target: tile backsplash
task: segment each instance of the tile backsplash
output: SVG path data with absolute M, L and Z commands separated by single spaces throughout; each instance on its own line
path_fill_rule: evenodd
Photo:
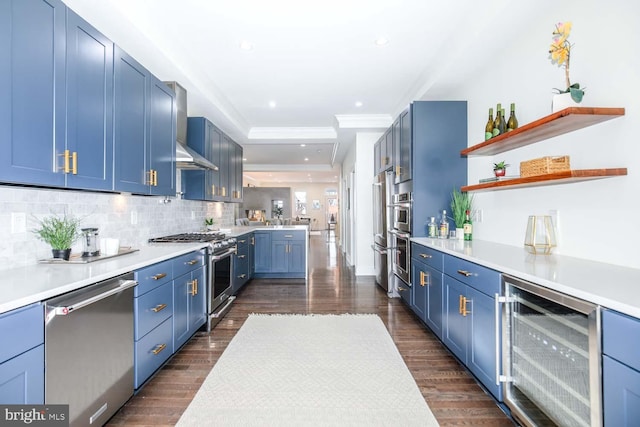
M 111 237 L 120 239 L 121 246 L 139 247 L 145 245 L 149 238 L 176 233 L 197 231 L 203 228 L 205 218 L 214 217 L 217 227 L 232 227 L 237 209 L 237 204 L 183 200 L 179 198 L 169 198 L 64 190 L 46 189 L 0 185 L 0 235 L 4 236 L 0 241 L 0 270 L 34 264 L 40 259 L 52 257 L 50 247 L 36 237 L 32 230 L 37 227 L 37 220 L 52 214 L 67 213 L 82 219 L 81 227 L 98 227 L 100 237 Z M 13 224 L 12 219 L 19 219 L 22 215 L 26 215 L 26 231 L 20 231 L 20 220 Z M 76 242 L 72 249 L 74 253 L 82 250 L 81 242 Z

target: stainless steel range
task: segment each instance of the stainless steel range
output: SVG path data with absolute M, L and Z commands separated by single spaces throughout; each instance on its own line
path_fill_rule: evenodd
M 207 331 L 211 330 L 229 310 L 232 303 L 235 298 L 232 294 L 232 287 L 233 255 L 237 252 L 236 237 L 227 237 L 223 234 L 218 232 L 203 232 L 201 233 L 184 233 L 149 239 L 149 243 L 183 243 L 208 242 L 207 249 L 207 310 L 208 314 Z

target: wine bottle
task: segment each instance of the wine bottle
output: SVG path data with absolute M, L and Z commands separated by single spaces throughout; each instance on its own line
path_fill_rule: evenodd
M 502 108 L 500 103 L 497 104 L 496 113 L 496 117 L 493 124 L 493 128 L 492 133 L 493 137 L 497 136 L 504 132 L 501 130 L 505 128 L 504 127 L 503 121 L 501 115 Z
M 469 241 L 473 240 L 472 239 L 472 222 L 470 216 L 470 211 L 466 209 L 465 214 L 465 219 L 463 223 L 463 226 L 464 240 Z
M 493 136 L 494 121 L 493 116 L 493 108 L 489 108 L 489 113 L 488 122 L 486 123 L 485 130 L 485 141 L 489 139 Z
M 505 114 L 505 110 L 503 107 L 501 110 L 501 126 L 500 133 L 502 134 L 506 133 L 507 129 L 507 119 Z
M 513 130 L 518 128 L 518 121 L 515 114 L 515 103 L 511 103 L 510 110 L 511 110 L 509 120 L 508 118 L 507 125 L 507 132 L 509 132 Z

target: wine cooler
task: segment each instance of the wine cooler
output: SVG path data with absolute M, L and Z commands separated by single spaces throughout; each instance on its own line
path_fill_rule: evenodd
M 505 402 L 517 420 L 527 426 L 554 426 L 587 427 L 602 426 L 600 336 L 600 311 L 598 306 L 503 274 L 503 296 L 497 300 L 505 305 L 502 311 L 503 355 L 503 369 L 498 381 L 504 382 Z

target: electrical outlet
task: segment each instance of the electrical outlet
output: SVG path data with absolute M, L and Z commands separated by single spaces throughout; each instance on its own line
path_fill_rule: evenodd
M 472 211 L 472 222 L 481 223 L 483 220 L 483 213 L 482 209 L 477 209 Z
M 138 222 L 138 218 L 137 211 L 133 210 L 135 211 L 131 211 L 131 223 L 132 225 L 136 225 Z
M 26 213 L 11 213 L 11 233 L 21 233 L 26 232 Z

